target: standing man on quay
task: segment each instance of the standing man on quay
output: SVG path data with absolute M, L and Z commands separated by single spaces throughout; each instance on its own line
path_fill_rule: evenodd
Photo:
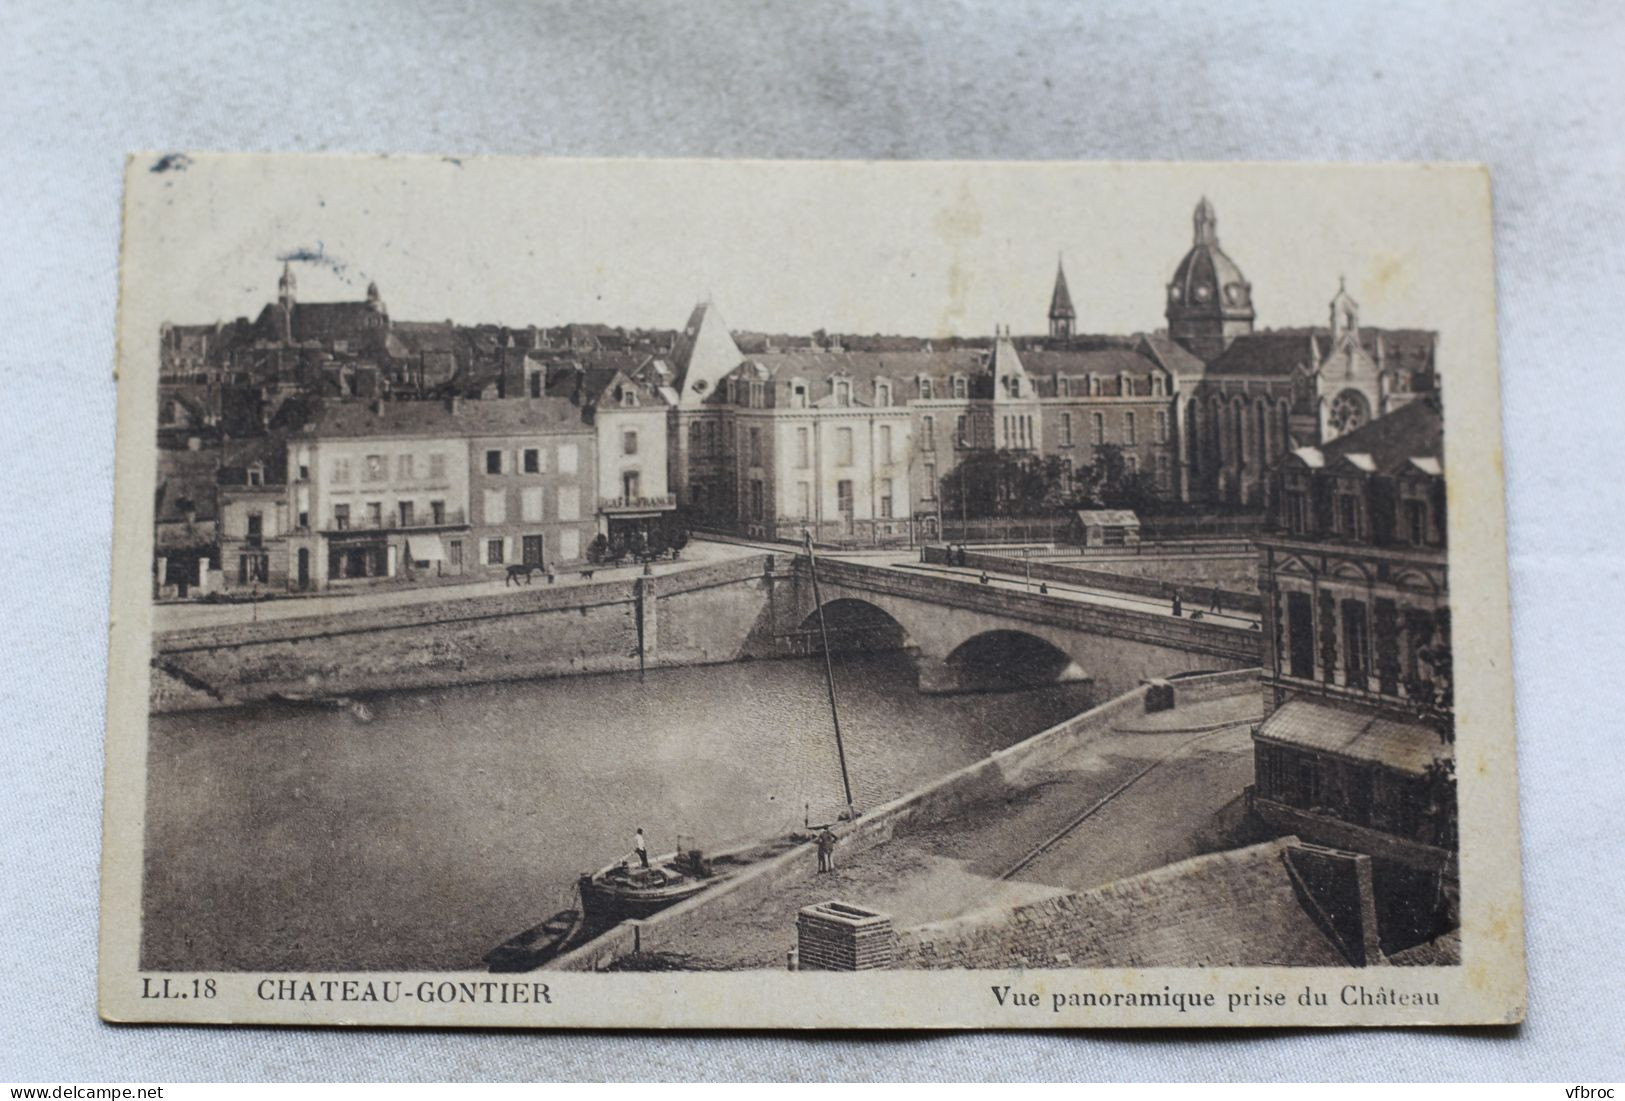
M 816 840 L 818 856 L 818 871 L 821 873 L 833 871 L 834 866 L 833 855 L 836 844 L 836 839 L 829 827 L 825 825 L 820 831 Z
M 649 867 L 649 863 L 645 838 L 640 826 L 635 832 L 634 841 L 634 851 L 640 862 L 641 866 L 645 869 Z

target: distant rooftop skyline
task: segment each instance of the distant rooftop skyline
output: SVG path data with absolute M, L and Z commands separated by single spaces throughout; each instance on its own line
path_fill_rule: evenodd
M 361 300 L 374 282 L 393 319 L 543 327 L 575 322 L 637 328 L 680 329 L 696 302 L 711 299 L 731 330 L 805 335 L 819 329 L 933 338 L 990 336 L 997 325 L 1027 336 L 1046 333 L 1058 253 L 1063 260 L 1079 333 L 1125 334 L 1163 329 L 1166 286 L 1193 239 L 1193 209 L 1205 195 L 1216 212 L 1218 242 L 1251 283 L 1259 329 L 1324 324 L 1341 276 L 1372 326 L 1434 328 L 1452 306 L 1451 188 L 1417 189 L 1410 169 L 1374 167 L 1334 175 L 1279 167 L 1134 166 L 1134 171 L 1072 166 L 730 162 L 545 161 L 311 157 L 230 162 L 201 156 L 166 181 L 169 280 L 146 290 L 158 315 L 181 325 L 251 318 L 275 298 L 284 260 L 289 260 L 304 302 Z

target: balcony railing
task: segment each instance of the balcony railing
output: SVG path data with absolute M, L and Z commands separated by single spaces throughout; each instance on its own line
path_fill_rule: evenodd
M 676 506 L 676 495 L 669 493 L 664 495 L 605 498 L 600 498 L 599 511 L 606 514 L 674 510 Z
M 462 509 L 444 510 L 438 517 L 432 512 L 415 514 L 405 521 L 398 513 L 388 513 L 376 518 L 352 515 L 347 518 L 331 517 L 320 528 L 325 532 L 390 530 L 405 531 L 468 526 L 466 511 Z

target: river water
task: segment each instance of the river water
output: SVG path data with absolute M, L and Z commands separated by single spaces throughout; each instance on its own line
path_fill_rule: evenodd
M 142 966 L 168 970 L 467 969 L 499 942 L 569 904 L 575 878 L 628 852 L 634 828 L 642 826 L 655 853 L 693 844 L 708 850 L 786 832 L 805 819 L 828 820 L 844 802 L 821 665 L 804 659 L 394 693 L 367 699 L 373 718 L 276 706 L 162 716 L 151 719 Z M 978 696 L 921 696 L 906 654 L 838 656 L 835 679 L 854 795 L 860 807 L 873 807 L 1071 716 L 1090 704 L 1087 683 Z

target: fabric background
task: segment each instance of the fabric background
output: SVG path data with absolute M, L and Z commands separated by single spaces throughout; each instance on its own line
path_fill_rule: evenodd
M 0 604 L 6 623 L 0 691 L 7 780 L 0 806 L 0 1079 L 55 1080 L 534 1078 L 1532 1078 L 1582 1081 L 1625 1076 L 1620 1006 L 1619 686 L 1622 506 L 1620 314 L 1625 308 L 1621 117 L 1625 20 L 1617 3 L 1116 3 L 548 3 L 81 3 L 11 0 L 0 19 L 0 365 L 6 517 L 0 528 Z M 1530 980 L 1530 1022 L 1519 1031 L 1058 1034 L 880 1036 L 545 1034 L 110 1027 L 95 1018 L 97 885 L 115 388 L 112 379 L 122 156 L 136 148 L 771 157 L 1482 160 L 1494 173 Z

